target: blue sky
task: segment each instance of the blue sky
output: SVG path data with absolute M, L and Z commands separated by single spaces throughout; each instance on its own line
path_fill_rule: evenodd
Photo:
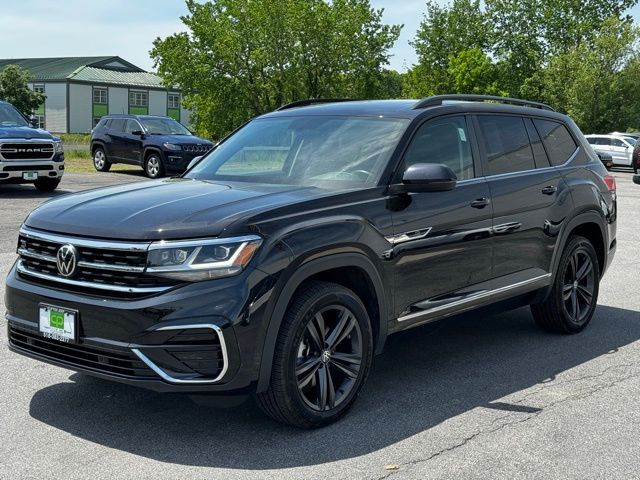
M 154 39 L 159 36 L 164 37 L 184 28 L 178 17 L 186 12 L 184 0 L 57 0 L 21 0 L 3 3 L 0 18 L 3 40 L 0 44 L 0 58 L 113 55 L 117 55 L 145 69 L 153 69 L 148 53 Z M 402 34 L 392 51 L 391 67 L 403 71 L 417 60 L 409 42 L 414 36 L 424 12 L 425 0 L 370 0 L 374 8 L 384 8 L 384 22 L 404 25 Z M 632 12 L 636 21 L 640 21 L 640 6 L 636 6 Z M 438 0 L 442 4 L 449 3 L 445 0 Z

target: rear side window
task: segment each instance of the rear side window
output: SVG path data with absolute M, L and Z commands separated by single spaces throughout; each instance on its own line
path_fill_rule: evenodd
M 596 137 L 591 140 L 594 140 L 593 144 L 597 145 L 606 146 L 611 146 L 611 139 L 606 137 Z
M 111 119 L 109 127 L 113 130 L 119 132 L 123 132 L 126 120 L 124 119 Z
M 563 124 L 553 121 L 548 120 L 534 119 L 534 123 L 542 139 L 551 163 L 556 166 L 566 163 L 577 148 L 577 144 L 567 129 Z
M 484 146 L 487 158 L 490 175 L 502 174 L 535 169 L 535 163 L 532 149 L 523 118 L 512 116 L 482 115 L 477 117 L 480 129 L 481 137 L 480 141 Z
M 407 150 L 404 159 L 404 169 L 416 163 L 428 163 L 443 164 L 451 168 L 456 175 L 458 180 L 470 179 L 474 177 L 473 161 L 466 122 L 464 116 L 450 116 L 430 121 L 420 126 Z

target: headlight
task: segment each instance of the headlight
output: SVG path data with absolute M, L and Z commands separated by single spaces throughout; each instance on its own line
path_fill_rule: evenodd
M 56 154 L 61 153 L 63 153 L 63 144 L 61 141 L 58 141 L 54 142 L 54 150 Z
M 241 272 L 247 265 L 263 241 L 259 236 L 244 236 L 242 237 L 186 241 L 166 241 L 153 243 L 149 248 L 146 273 L 153 275 L 185 281 L 199 281 L 235 275 Z
M 163 143 L 163 145 L 165 149 L 173 151 L 177 151 L 182 150 L 182 148 L 181 146 L 177 144 L 167 143 Z

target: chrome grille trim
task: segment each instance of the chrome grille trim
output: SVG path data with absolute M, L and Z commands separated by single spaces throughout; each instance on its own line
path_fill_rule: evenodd
M 59 276 L 54 276 L 32 271 L 25 268 L 20 260 L 19 260 L 16 267 L 18 272 L 26 276 L 30 276 L 49 281 L 92 289 L 97 289 L 109 291 L 114 291 L 126 293 L 155 293 L 164 291 L 172 288 L 171 286 L 153 287 L 127 287 L 90 282 L 77 281 Z
M 37 231 L 24 226 L 19 229 L 19 234 L 29 238 L 63 244 L 70 243 L 77 247 L 83 247 L 110 250 L 117 250 L 137 252 L 146 252 L 151 242 L 145 242 L 135 243 L 113 240 L 99 240 L 89 239 L 81 237 L 67 236 Z
M 55 147 L 53 142 L 45 139 L 33 139 L 31 140 L 6 140 L 0 144 L 0 160 L 11 162 L 15 161 L 36 160 L 45 161 L 52 160 L 55 155 Z M 20 152 L 18 147 L 26 149 L 33 148 L 37 148 L 39 152 L 33 152 L 36 156 L 30 155 L 31 152 Z M 21 154 L 21 158 L 5 158 L 4 153 L 11 155 Z M 42 157 L 36 154 L 49 154 L 49 157 Z
M 90 268 L 113 271 L 133 273 L 142 273 L 145 271 L 145 267 L 139 267 L 98 263 L 84 261 L 80 261 L 76 264 L 80 267 Z M 57 261 L 56 257 L 45 255 L 25 249 L 21 248 L 17 250 L 19 255 L 36 259 L 53 263 L 55 264 Z

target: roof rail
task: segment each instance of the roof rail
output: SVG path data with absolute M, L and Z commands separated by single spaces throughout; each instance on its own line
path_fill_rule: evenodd
M 447 101 L 474 102 L 491 102 L 532 107 L 552 111 L 556 111 L 550 106 L 543 103 L 524 100 L 506 97 L 483 95 L 451 94 L 439 95 L 428 97 L 418 102 L 412 109 L 418 109 L 441 105 Z
M 284 105 L 276 109 L 275 111 L 280 111 L 289 109 L 294 108 L 308 106 L 316 104 L 332 103 L 353 101 L 355 100 L 353 99 L 335 98 L 318 98 L 314 99 L 307 99 L 295 101 Z

